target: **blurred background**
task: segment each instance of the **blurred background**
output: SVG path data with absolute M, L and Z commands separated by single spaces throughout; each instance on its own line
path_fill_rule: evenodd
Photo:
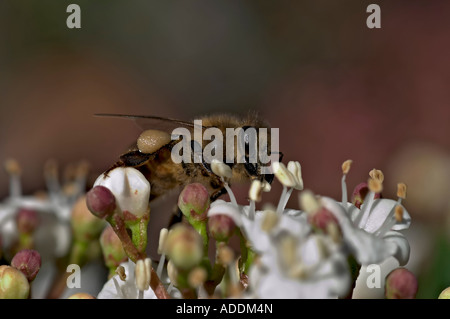
M 443 1 L 398 1 L 381 3 L 381 29 L 368 29 L 366 8 L 372 1 L 176 1 L 77 1 L 81 8 L 81 29 L 68 29 L 66 7 L 74 1 L 1 0 L 0 8 L 0 162 L 13 157 L 22 165 L 22 177 L 25 193 L 32 193 L 44 187 L 43 168 L 45 161 L 53 157 L 62 165 L 85 159 L 91 163 L 92 179 L 110 166 L 141 131 L 131 121 L 93 117 L 94 112 L 153 115 L 189 120 L 198 115 L 221 113 L 245 114 L 254 109 L 274 127 L 280 128 L 280 144 L 286 160 L 298 160 L 302 165 L 305 186 L 317 193 L 340 198 L 340 164 L 349 157 L 355 161 L 347 181 L 350 188 L 367 179 L 369 170 L 375 167 L 385 172 L 386 197 L 395 197 L 396 182 L 405 181 L 409 187 L 405 205 L 414 219 L 408 234 L 413 250 L 408 267 L 419 276 L 419 297 L 434 298 L 450 284 L 450 40 L 450 3 Z M 0 199 L 8 195 L 8 178 L 3 169 L 0 173 Z M 276 188 L 266 199 L 278 198 L 280 189 Z M 289 205 L 297 208 L 297 199 L 294 195 Z

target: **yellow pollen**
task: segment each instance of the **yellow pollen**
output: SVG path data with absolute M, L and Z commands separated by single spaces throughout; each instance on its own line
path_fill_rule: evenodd
M 218 258 L 219 262 L 223 265 L 228 265 L 232 263 L 234 259 L 234 253 L 233 251 L 230 247 L 223 243 L 220 243 L 218 249 Z
M 313 192 L 309 191 L 310 190 L 306 190 L 301 193 L 299 197 L 300 205 L 301 209 L 310 214 L 317 212 L 320 208 L 321 206 L 319 202 L 316 198 Z
M 381 193 L 383 186 L 381 181 L 377 179 L 369 178 L 368 183 L 368 187 L 371 192 L 377 193 Z
M 297 251 L 297 242 L 294 237 L 290 236 L 286 236 L 281 239 L 280 244 L 280 253 L 281 259 L 283 263 L 288 269 L 295 265 L 297 258 L 296 249 Z
M 407 188 L 406 184 L 404 183 L 398 183 L 397 186 L 397 196 L 402 199 L 404 199 L 406 198 Z
M 16 160 L 12 159 L 7 159 L 9 160 L 6 160 L 4 165 L 7 172 L 8 173 L 12 175 L 17 175 L 21 174 L 21 170 L 20 166 Z
M 275 211 L 271 210 L 268 210 L 264 212 L 264 217 L 261 225 L 261 229 L 266 232 L 270 232 L 278 223 L 279 218 L 277 213 Z
M 196 267 L 189 273 L 188 278 L 188 282 L 191 287 L 196 288 L 203 284 L 206 280 L 207 276 L 207 274 L 204 268 L 202 267 Z
M 381 183 L 383 183 L 384 179 L 384 175 L 382 171 L 381 170 L 373 169 L 369 172 L 369 176 L 373 179 L 379 181 Z
M 344 161 L 342 165 L 342 171 L 344 175 L 348 174 L 349 172 L 353 161 L 349 159 L 349 160 Z
M 395 208 L 395 218 L 397 222 L 401 222 L 403 219 L 403 210 L 402 206 L 398 205 Z

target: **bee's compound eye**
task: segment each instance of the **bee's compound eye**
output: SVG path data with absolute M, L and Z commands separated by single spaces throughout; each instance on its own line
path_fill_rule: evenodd
M 154 153 L 163 146 L 167 144 L 171 141 L 171 135 L 166 132 L 158 130 L 146 130 L 140 135 L 137 141 L 137 146 L 140 152 L 147 154 Z

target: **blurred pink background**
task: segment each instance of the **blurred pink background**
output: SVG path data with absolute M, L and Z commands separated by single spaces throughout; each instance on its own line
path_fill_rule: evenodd
M 140 132 L 133 122 L 92 117 L 96 112 L 154 115 L 188 120 L 198 115 L 222 112 L 244 114 L 249 110 L 256 110 L 275 127 L 280 128 L 281 148 L 287 160 L 298 160 L 302 164 L 305 186 L 318 193 L 338 198 L 340 194 L 341 163 L 348 158 L 355 160 L 347 182 L 350 188 L 368 178 L 367 172 L 375 167 L 385 172 L 386 195 L 395 196 L 396 182 L 403 181 L 409 185 L 408 209 L 415 219 L 436 225 L 449 221 L 450 159 L 450 62 L 450 3 L 442 1 L 399 1 L 381 3 L 381 29 L 371 30 L 366 27 L 366 6 L 373 1 L 243 1 L 238 2 L 216 1 L 179 2 L 176 6 L 165 2 L 149 1 L 126 5 L 120 1 L 78 1 L 82 11 L 82 29 L 70 30 L 65 26 L 67 1 L 6 1 L 0 2 L 0 161 L 13 157 L 22 165 L 25 192 L 33 192 L 43 187 L 42 167 L 47 159 L 56 158 L 63 165 L 86 158 L 92 165 L 92 179 L 110 166 Z M 7 196 L 7 175 L 0 171 L 0 197 Z M 281 188 L 276 187 L 267 199 L 277 199 Z M 289 205 L 296 207 L 298 199 L 294 195 Z

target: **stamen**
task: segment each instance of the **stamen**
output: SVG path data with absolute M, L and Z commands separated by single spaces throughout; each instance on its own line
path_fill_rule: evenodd
M 280 241 L 279 245 L 280 245 L 279 249 L 280 255 L 280 259 L 285 269 L 289 269 L 295 265 L 297 260 L 297 253 L 296 255 L 297 247 L 297 242 L 293 236 L 288 235 L 283 237 Z
M 161 277 L 165 261 L 165 257 L 166 257 L 164 248 L 166 240 L 168 233 L 168 229 L 166 228 L 162 228 L 160 232 L 158 249 L 157 251 L 161 256 L 157 269 L 157 273 L 158 277 Z
M 351 160 L 346 160 L 342 165 L 342 169 L 343 175 L 341 180 L 342 196 L 342 204 L 345 205 L 348 201 L 348 195 L 346 181 L 346 176 L 349 172 L 353 161 Z
M 342 165 L 342 169 L 343 175 L 347 175 L 349 172 L 353 161 L 350 159 L 345 161 L 344 161 Z
M 233 192 L 226 181 L 222 178 L 222 180 L 224 183 L 224 187 L 226 190 L 230 198 L 230 200 L 234 205 L 238 206 L 238 204 L 235 196 Z
M 211 168 L 214 174 L 215 174 L 223 178 L 224 178 L 228 179 L 232 177 L 232 171 L 230 167 L 222 162 L 216 159 L 213 159 L 211 163 Z
M 53 159 L 49 159 L 44 165 L 44 176 L 47 188 L 49 192 L 51 198 L 55 198 L 59 196 L 61 192 L 61 186 L 59 182 L 58 173 L 58 165 L 56 160 Z
M 263 189 L 261 181 L 254 179 L 251 184 L 251 186 L 249 192 L 249 196 L 250 200 L 256 202 L 260 202 L 262 198 L 262 193 Z
M 123 281 L 126 281 L 126 275 L 125 270 L 123 266 L 118 266 L 115 272 L 117 275 L 118 273 L 119 278 Z
M 402 222 L 403 218 L 403 214 L 404 212 L 402 206 L 398 205 L 396 205 L 395 208 L 395 212 L 394 217 L 395 215 L 395 220 L 398 222 Z
M 150 286 L 151 274 L 151 258 L 147 258 L 144 260 L 141 259 L 136 262 L 135 271 L 135 279 L 136 287 L 137 287 L 139 291 L 143 291 L 148 290 Z
M 202 267 L 196 267 L 189 273 L 188 277 L 188 281 L 189 285 L 193 288 L 198 288 L 203 285 L 207 278 L 207 274 L 204 268 Z
M 286 201 L 286 196 L 290 195 L 290 193 L 285 185 L 283 185 L 283 188 L 282 193 L 279 200 L 277 207 L 277 213 L 280 214 L 283 212 Z
M 125 299 L 125 297 L 115 277 L 112 277 L 113 281 L 117 294 L 120 298 Z
M 295 178 L 293 174 L 289 171 L 283 163 L 279 162 L 274 162 L 272 165 L 272 169 L 274 173 L 274 174 L 280 182 L 282 184 L 287 187 L 295 187 L 297 183 Z
M 373 169 L 369 172 L 369 176 L 373 179 L 379 181 L 381 183 L 383 183 L 384 179 L 384 175 L 382 171 L 381 170 Z
M 218 253 L 217 252 L 218 262 L 224 266 L 228 265 L 232 263 L 234 259 L 234 253 L 232 249 L 223 242 L 221 242 L 218 247 L 217 249 Z
M 10 184 L 10 197 L 14 199 L 19 198 L 22 194 L 22 188 L 20 178 L 21 173 L 21 169 L 17 161 L 16 161 L 12 159 L 8 159 L 5 163 L 5 169 L 8 174 L 9 174 Z
M 381 193 L 383 189 L 383 185 L 381 181 L 379 179 L 375 179 L 371 178 L 368 181 L 368 187 L 371 192 L 376 193 Z
M 363 228 L 366 224 L 368 220 L 372 207 L 375 197 L 375 193 L 382 188 L 380 183 L 379 182 L 374 180 L 375 179 L 369 179 L 368 184 L 368 185 L 370 191 L 364 200 L 364 202 L 361 208 L 360 212 L 354 222 L 355 225 L 358 225 L 359 228 Z
M 264 215 L 261 226 L 261 230 L 262 230 L 268 233 L 278 224 L 279 218 L 279 214 L 278 214 L 271 210 L 264 211 Z
M 295 179 L 296 185 L 293 187 L 298 190 L 303 190 L 304 186 L 301 172 L 301 166 L 299 162 L 297 161 L 290 161 L 287 167 L 290 172 L 291 172 Z
M 398 183 L 397 185 L 397 189 L 398 203 L 401 204 L 402 199 L 406 199 L 407 187 L 405 183 Z
M 321 206 L 318 200 L 317 200 L 312 192 L 308 190 L 304 190 L 300 195 L 299 198 L 300 206 L 303 210 L 309 214 L 313 214 L 319 210 Z
M 270 192 L 271 190 L 271 184 L 265 181 L 263 181 L 262 186 L 263 192 Z
M 170 259 L 167 265 L 167 273 L 171 283 L 169 286 L 169 289 L 168 291 L 170 294 L 171 286 L 177 285 L 177 283 L 178 271 L 175 266 L 171 260 Z

